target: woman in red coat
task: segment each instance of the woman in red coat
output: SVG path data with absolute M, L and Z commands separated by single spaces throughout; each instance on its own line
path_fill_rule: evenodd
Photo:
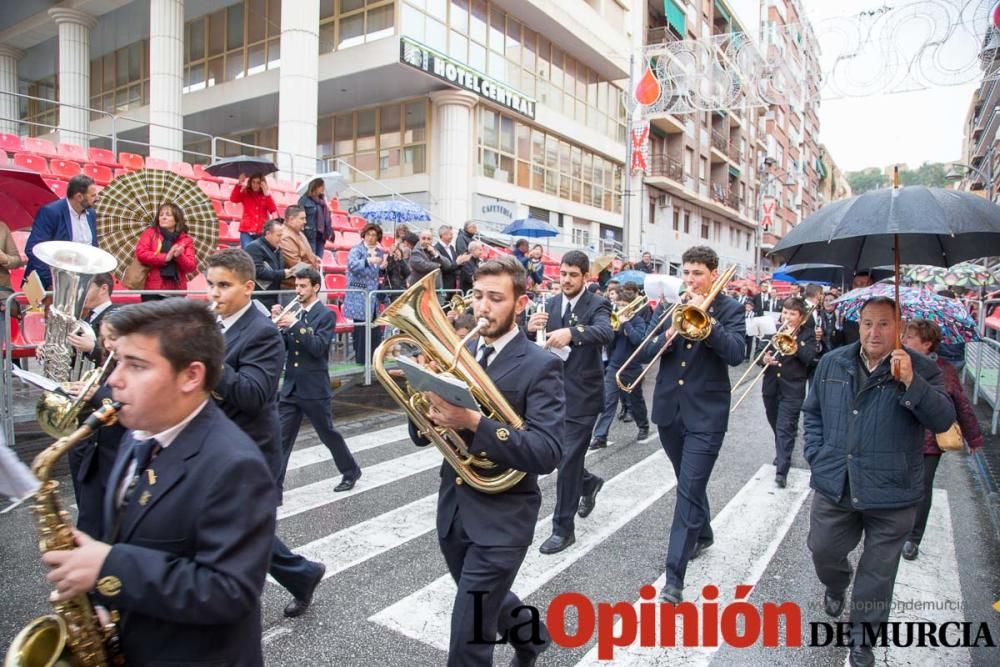
M 186 290 L 187 286 L 186 274 L 196 272 L 197 263 L 193 240 L 187 233 L 183 213 L 179 207 L 172 203 L 164 203 L 160 207 L 156 218 L 150 227 L 144 231 L 137 242 L 135 251 L 138 261 L 150 269 L 143 290 Z M 166 295 L 142 295 L 143 301 L 166 298 Z
M 241 174 L 230 196 L 230 201 L 242 204 L 243 212 L 239 227 L 241 248 L 245 248 L 250 243 L 260 237 L 264 222 L 276 216 L 277 210 L 274 200 L 269 194 L 264 176 L 258 173 L 247 178 L 246 174 Z

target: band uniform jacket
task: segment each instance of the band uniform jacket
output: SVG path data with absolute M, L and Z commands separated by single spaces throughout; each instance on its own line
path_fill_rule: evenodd
M 227 416 L 258 445 L 275 479 L 279 478 L 283 465 L 277 401 L 279 380 L 285 359 L 285 348 L 281 335 L 268 317 L 252 305 L 225 333 L 225 353 L 223 374 L 212 395 Z
M 754 296 L 754 312 L 756 316 L 760 317 L 766 312 L 781 312 L 783 300 L 772 293 L 765 294 L 760 293 Z
M 810 369 L 819 353 L 819 344 L 815 338 L 815 331 L 810 318 L 801 328 L 797 336 L 797 352 L 791 356 L 775 355 L 780 364 L 766 366 L 762 383 L 762 395 L 766 397 L 774 396 L 785 399 L 805 400 L 806 384 Z
M 297 321 L 281 332 L 286 348 L 286 359 L 285 376 L 280 395 L 284 397 L 295 397 L 303 399 L 332 399 L 328 366 L 329 350 L 336 323 L 336 316 L 320 302 L 315 302 L 308 310 L 304 310 Z
M 109 530 L 116 522 L 116 499 L 132 458 L 134 440 L 126 436 L 112 471 L 104 501 L 105 540 L 113 545 L 98 575 L 95 602 L 120 613 L 120 636 L 127 665 L 248 666 L 262 665 L 260 599 L 271 554 L 277 498 L 273 479 L 255 444 L 210 401 L 167 448 L 163 449 L 140 478 L 122 517 L 118 537 L 113 541 Z
M 718 433 L 727 431 L 731 400 L 731 383 L 727 367 L 740 365 L 745 359 L 745 323 L 744 308 L 729 296 L 719 294 L 708 308 L 708 314 L 714 321 L 710 335 L 704 341 L 690 341 L 678 335 L 661 357 L 653 398 L 651 421 L 658 425 L 668 425 L 679 419 L 688 432 Z M 663 344 L 667 327 L 646 344 L 641 355 L 642 363 L 649 363 Z M 659 323 L 667 304 L 660 303 L 651 321 Z
M 470 451 L 488 458 L 502 467 L 510 467 L 527 473 L 513 488 L 501 493 L 489 494 L 478 491 L 465 484 L 446 460 L 442 465 L 437 517 L 437 529 L 440 539 L 447 538 L 456 513 L 463 513 L 463 525 L 471 540 L 479 546 L 524 547 L 531 545 L 542 499 L 537 482 L 537 475 L 551 473 L 561 460 L 565 401 L 561 363 L 558 357 L 530 342 L 522 331 L 494 356 L 486 371 L 497 388 L 525 423 L 523 430 L 483 417 L 475 433 L 464 432 Z M 411 421 L 409 434 L 416 445 L 425 446 L 430 442 L 418 433 Z M 475 355 L 475 344 L 470 344 L 470 352 Z
M 258 289 L 262 291 L 277 291 L 281 289 L 281 284 L 285 277 L 284 271 L 285 267 L 284 256 L 280 248 L 273 248 L 263 236 L 248 244 L 244 250 L 253 258 L 255 269 L 255 281 Z M 269 307 L 278 304 L 278 295 L 254 295 L 260 302 Z
M 642 308 L 630 319 L 620 325 L 618 331 L 614 332 L 614 338 L 608 349 L 608 368 L 620 369 L 639 346 L 647 333 L 652 312 L 651 308 L 647 305 Z M 639 374 L 642 366 L 637 357 L 626 369 L 625 374 Z
M 612 342 L 615 335 L 610 323 L 611 304 L 607 300 L 584 289 L 581 294 L 570 316 L 568 324 L 572 335 L 570 355 L 563 364 L 564 369 L 567 417 L 600 415 L 604 408 L 604 368 L 601 349 Z M 546 327 L 547 333 L 563 328 L 562 312 L 564 295 L 559 294 L 546 301 L 546 312 L 549 316 Z
M 124 426 L 117 422 L 99 429 L 84 442 L 79 444 L 70 450 L 71 471 L 75 467 L 75 485 L 78 507 L 77 528 L 98 539 L 104 531 L 102 520 L 103 511 L 102 504 L 109 476 L 116 460 L 120 444 L 126 432 Z M 112 391 L 109 385 L 105 384 L 98 388 L 86 402 L 88 413 L 112 402 Z

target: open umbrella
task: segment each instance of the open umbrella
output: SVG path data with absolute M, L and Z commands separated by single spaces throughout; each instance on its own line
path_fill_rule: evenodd
M 628 282 L 636 283 L 641 289 L 644 284 L 645 279 L 648 274 L 644 272 L 636 270 L 626 270 L 613 275 L 612 279 L 617 281 L 623 285 Z
M 217 249 L 218 221 L 210 200 L 194 181 L 164 170 L 145 169 L 118 176 L 102 191 L 97 207 L 97 228 L 102 247 L 118 259 L 118 272 L 121 279 L 135 257 L 135 245 L 140 235 L 153 221 L 161 204 L 171 202 L 183 211 L 187 233 L 193 238 L 199 271 L 203 271 L 206 258 Z
M 981 265 L 970 262 L 961 262 L 949 268 L 921 265 L 906 266 L 903 270 L 902 277 L 910 282 L 938 287 L 986 287 L 1000 284 L 1000 278 L 992 271 Z
M 532 238 L 557 237 L 560 233 L 558 228 L 544 221 L 532 218 L 525 218 L 515 220 L 510 223 L 500 233 L 516 236 Z
M 300 196 L 305 195 L 309 184 L 312 180 L 319 178 L 324 181 L 325 193 L 327 197 L 337 196 L 342 192 L 349 187 L 346 177 L 341 172 L 333 171 L 315 175 L 303 181 L 298 188 L 297 192 Z
M 410 222 L 431 220 L 428 212 L 418 205 L 404 200 L 386 200 L 366 203 L 355 213 L 370 222 L 381 223 L 392 223 L 396 224 Z
M 609 254 L 600 256 L 591 261 L 591 274 L 596 275 L 607 269 L 612 266 L 615 259 L 614 255 Z
M 30 227 L 39 208 L 58 199 L 39 174 L 19 169 L 0 169 L 0 218 L 11 231 Z
M 278 171 L 277 167 L 273 161 L 269 159 L 249 156 L 239 156 L 220 159 L 205 167 L 205 172 L 217 177 L 225 177 L 237 179 L 242 174 L 249 176 L 255 174 L 267 175 Z
M 964 305 L 956 299 L 940 296 L 929 290 L 910 287 L 899 287 L 899 303 L 903 320 L 924 319 L 936 322 L 941 329 L 943 341 L 949 343 L 971 342 L 979 340 L 976 321 L 971 316 Z M 842 309 L 843 315 L 848 319 L 857 320 L 862 306 L 870 299 L 878 296 L 894 298 L 895 287 L 891 285 L 879 284 L 872 286 L 853 290 L 845 294 L 835 301 Z

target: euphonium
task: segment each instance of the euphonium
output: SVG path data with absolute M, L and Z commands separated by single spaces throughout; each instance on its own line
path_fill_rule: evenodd
M 95 610 L 86 594 L 81 594 L 67 601 L 52 603 L 55 613 L 37 618 L 29 624 L 16 636 L 6 654 L 3 667 L 47 667 L 55 665 L 71 665 L 75 667 L 98 667 L 121 664 L 121 657 L 118 653 L 118 639 L 114 626 L 102 626 Z M 40 536 L 39 546 L 42 552 L 72 549 L 76 546 L 68 513 L 62 508 L 57 491 L 59 483 L 51 478 L 51 470 L 68 451 L 99 428 L 115 421 L 120 404 L 114 403 L 100 408 L 69 436 L 61 438 L 40 453 L 32 463 L 32 471 L 41 482 L 33 507 Z
M 611 324 L 613 331 L 619 331 L 623 319 L 629 319 L 647 305 L 648 301 L 647 297 L 643 295 L 639 295 L 634 300 L 623 306 L 613 311 L 611 315 Z
M 465 483 L 484 493 L 500 493 L 516 485 L 524 476 L 524 472 L 501 467 L 488 459 L 471 453 L 461 435 L 456 431 L 435 426 L 428 416 L 429 407 L 422 394 L 400 386 L 385 368 L 385 360 L 389 352 L 402 343 L 414 346 L 430 361 L 435 362 L 439 368 L 465 383 L 481 407 L 484 415 L 516 429 L 523 429 L 523 421 L 455 333 L 453 326 L 440 305 L 435 290 L 436 270 L 413 285 L 390 305 L 375 324 L 389 324 L 402 332 L 387 339 L 374 351 L 373 362 L 376 376 L 396 402 L 405 410 L 421 434 L 431 440 Z
M 54 438 L 66 437 L 77 429 L 80 412 L 86 403 L 86 398 L 91 388 L 103 383 L 106 378 L 114 357 L 114 353 L 109 353 L 108 357 L 100 368 L 95 368 L 87 372 L 81 380 L 82 386 L 79 395 L 75 398 L 53 391 L 45 391 L 36 403 L 36 419 L 44 432 Z

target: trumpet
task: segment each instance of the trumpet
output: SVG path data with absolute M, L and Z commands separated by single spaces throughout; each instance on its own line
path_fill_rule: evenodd
M 627 320 L 632 318 L 648 304 L 648 298 L 643 295 L 639 295 L 634 300 L 623 306 L 615 308 L 611 314 L 611 326 L 614 331 L 618 331 L 623 323 L 623 319 Z
M 293 314 L 297 317 L 303 308 L 301 297 L 296 297 L 293 301 L 288 304 L 280 313 L 272 317 L 272 322 L 276 324 L 288 314 Z
M 472 305 L 473 296 L 471 292 L 464 295 L 460 293 L 456 292 L 450 299 L 448 303 L 448 308 L 452 311 L 459 313 L 463 312 Z
M 744 382 L 755 366 L 760 363 L 768 352 L 773 350 L 778 352 L 779 356 L 794 356 L 798 350 L 798 336 L 801 329 L 812 316 L 815 306 L 807 308 L 805 315 L 795 328 L 783 327 L 781 331 L 774 334 L 768 343 L 733 386 L 733 389 L 739 388 Z M 732 406 L 731 413 L 735 411 L 747 397 L 755 385 L 766 373 L 768 366 L 764 366 L 748 385 L 744 391 Z
M 623 391 L 631 393 L 643 380 L 650 367 L 660 358 L 678 335 L 688 340 L 701 341 L 708 337 L 712 330 L 712 319 L 708 312 L 709 306 L 736 273 L 737 268 L 734 264 L 728 268 L 716 279 L 700 305 L 678 302 L 665 311 L 656 324 L 625 362 L 615 376 L 617 384 Z M 626 384 L 622 378 L 622 374 L 641 354 L 645 347 L 656 338 L 667 323 L 674 332 L 666 338 L 654 356 L 631 383 Z

